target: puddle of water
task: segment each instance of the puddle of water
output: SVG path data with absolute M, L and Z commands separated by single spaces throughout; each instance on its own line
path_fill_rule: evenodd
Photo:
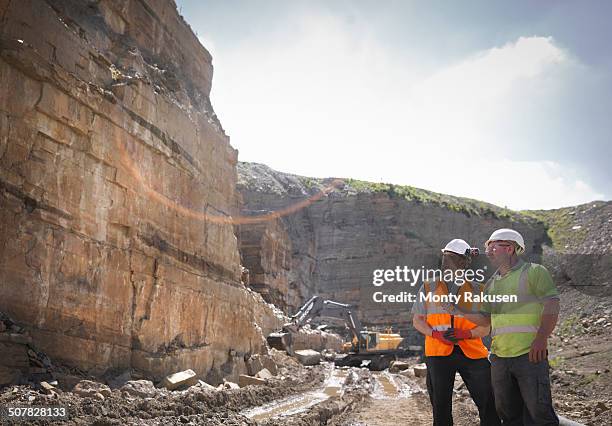
M 393 380 L 390 376 L 384 373 L 374 373 L 374 376 L 378 383 L 379 387 L 375 393 L 374 397 L 385 398 L 396 398 L 399 394 L 399 390 L 397 386 Z
M 299 397 L 281 401 L 265 405 L 244 413 L 244 415 L 255 421 L 261 421 L 270 419 L 279 416 L 288 416 L 302 411 L 314 405 L 323 401 L 329 397 L 327 396 L 310 394 Z
M 332 397 L 338 397 L 342 395 L 342 386 L 347 375 L 347 370 L 333 369 L 324 384 L 324 387 L 315 391 L 308 392 L 302 395 L 291 397 L 260 406 L 243 412 L 243 415 L 255 421 L 261 421 L 270 419 L 276 417 L 283 417 L 292 415 L 303 411 Z
M 324 389 L 324 393 L 329 397 L 331 397 L 340 396 L 341 392 L 341 386 L 328 386 Z

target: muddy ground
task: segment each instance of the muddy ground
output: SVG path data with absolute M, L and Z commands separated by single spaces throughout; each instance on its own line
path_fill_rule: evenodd
M 118 385 L 112 386 L 105 398 L 80 396 L 70 391 L 78 377 L 60 374 L 57 389 L 49 394 L 43 390 L 25 386 L 11 386 L 0 391 L 0 407 L 19 406 L 65 406 L 70 414 L 68 420 L 27 422 L 33 424 L 110 425 L 221 425 L 345 425 L 432 425 L 431 410 L 423 377 L 416 377 L 411 369 L 401 373 L 371 372 L 365 368 L 337 369 L 330 363 L 309 367 L 300 366 L 296 360 L 279 351 L 271 350 L 279 373 L 262 386 L 218 390 L 202 384 L 179 390 L 153 389 L 151 396 L 141 397 L 128 394 Z M 609 299 L 592 297 L 576 290 L 566 290 L 561 294 L 562 310 L 559 324 L 550 341 L 549 351 L 554 403 L 558 413 L 575 421 L 594 426 L 612 424 L 612 374 L 609 367 L 612 354 L 612 304 Z M 453 414 L 456 425 L 473 425 L 478 423 L 477 410 L 459 377 L 455 383 Z M 411 364 L 419 363 L 419 358 L 406 359 Z M 14 420 L 13 424 L 25 424 Z M 12 424 L 3 419 L 3 424 Z
M 112 389 L 110 394 L 103 398 L 97 397 L 82 397 L 68 390 L 72 386 L 60 380 L 58 388 L 50 394 L 24 386 L 14 386 L 3 389 L 0 395 L 0 407 L 33 406 L 59 406 L 67 408 L 69 415 L 68 420 L 56 420 L 52 422 L 44 420 L 35 421 L 29 420 L 27 424 L 114 425 L 167 425 L 180 424 L 215 425 L 219 424 L 254 425 L 258 424 L 239 413 L 245 409 L 274 401 L 292 394 L 302 393 L 321 384 L 325 378 L 329 367 L 325 365 L 303 367 L 285 355 L 276 352 L 275 356 L 279 366 L 278 375 L 268 380 L 266 386 L 248 386 L 244 388 L 218 390 L 199 385 L 192 386 L 185 390 L 171 391 L 164 389 L 155 389 L 151 397 L 141 397 L 130 395 L 118 388 Z M 22 421 L 7 422 L 6 416 L 3 420 L 6 424 L 24 424 Z

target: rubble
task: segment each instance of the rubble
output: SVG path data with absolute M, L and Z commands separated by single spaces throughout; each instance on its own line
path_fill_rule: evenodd
M 237 383 L 225 380 L 218 389 L 203 381 L 199 380 L 196 385 L 180 390 L 170 391 L 164 388 L 155 388 L 152 382 L 144 379 L 127 381 L 120 389 L 112 390 L 102 383 L 91 380 L 79 380 L 74 393 L 71 388 L 63 392 L 58 388 L 54 391 L 55 395 L 46 393 L 43 388 L 37 389 L 26 386 L 14 386 L 0 389 L 0 406 L 11 404 L 23 406 L 42 405 L 58 405 L 68 407 L 71 420 L 66 422 L 57 420 L 54 424 L 74 424 L 75 419 L 78 424 L 118 424 L 159 425 L 187 423 L 206 425 L 234 424 L 239 425 L 256 425 L 238 413 L 247 408 L 260 405 L 310 390 L 319 386 L 325 378 L 328 366 L 321 365 L 307 368 L 302 367 L 296 360 L 279 351 L 270 351 L 270 357 L 278 367 L 280 376 L 273 376 L 262 369 L 261 375 L 270 378 L 264 379 L 252 377 L 249 382 L 263 380 L 265 385 L 240 387 Z M 65 371 L 66 377 L 72 377 Z
M 262 362 L 263 368 L 267 369 L 272 375 L 276 376 L 278 372 L 278 368 L 276 363 L 273 358 L 269 355 L 266 355 L 261 358 Z
M 126 383 L 120 388 L 121 392 L 126 393 L 131 396 L 143 398 L 152 397 L 156 394 L 157 390 L 154 385 L 152 381 L 146 380 L 133 380 Z
M 111 389 L 106 385 L 96 382 L 88 380 L 83 380 L 76 384 L 72 391 L 73 393 L 83 397 L 95 398 L 103 400 L 107 397 L 111 397 Z

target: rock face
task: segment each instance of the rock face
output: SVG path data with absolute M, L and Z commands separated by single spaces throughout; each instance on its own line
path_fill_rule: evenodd
M 28 1 L 0 1 L 0 234 L 0 309 L 28 326 L 35 343 L 55 360 L 100 373 L 109 368 L 124 369 L 129 367 L 150 373 L 158 379 L 169 373 L 189 368 L 213 383 L 245 372 L 244 356 L 264 350 L 263 335 L 277 328 L 281 322 L 259 296 L 245 289 L 241 282 L 237 239 L 228 218 L 235 213 L 236 153 L 209 104 L 212 70 L 211 57 L 179 15 L 173 1 L 122 1 L 32 0 Z
M 272 303 L 287 313 L 288 306 L 296 307 L 300 302 L 300 298 L 296 297 L 298 293 L 289 289 L 288 285 L 291 268 L 291 242 L 283 224 L 281 220 L 276 219 L 265 222 L 238 226 L 241 258 L 242 263 L 249 271 L 249 286 L 262 295 L 266 302 Z
M 354 305 L 364 325 L 381 327 L 392 326 L 406 337 L 413 335 L 409 303 L 373 303 L 373 292 L 380 291 L 386 294 L 398 294 L 404 291 L 415 293 L 419 289 L 403 283 L 390 283 L 378 287 L 373 285 L 373 272 L 378 269 L 393 269 L 399 266 L 435 268 L 439 266 L 441 249 L 451 238 L 462 238 L 480 248 L 492 231 L 498 228 L 511 227 L 521 232 L 527 241 L 527 257 L 534 261 L 540 261 L 542 243 L 548 240 L 543 224 L 493 206 L 471 200 L 460 199 L 415 189 L 379 185 L 347 180 L 323 197 L 319 191 L 330 185 L 331 180 L 319 180 L 281 173 L 260 164 L 238 162 L 239 186 L 243 201 L 243 215 L 253 218 L 276 212 L 288 235 L 292 252 L 289 271 L 270 264 L 264 279 L 268 279 L 268 286 L 274 287 L 274 281 L 268 278 L 277 274 L 288 276 L 287 299 L 290 312 L 315 293 L 336 301 Z M 264 257 L 275 245 L 269 241 L 259 246 L 260 256 Z M 250 239 L 247 254 L 252 258 L 257 257 L 257 250 Z M 241 235 L 251 231 L 253 227 L 262 225 L 247 224 L 241 226 Z M 482 268 L 484 260 L 474 262 L 473 266 Z M 276 247 L 288 247 L 288 242 L 277 243 Z
M 527 213 L 543 220 L 549 228 L 552 244 L 544 249 L 544 264 L 552 271 L 557 283 L 569 287 L 573 287 L 587 294 L 597 296 L 610 296 L 612 292 L 612 202 L 596 201 L 586 204 L 546 211 L 531 211 Z

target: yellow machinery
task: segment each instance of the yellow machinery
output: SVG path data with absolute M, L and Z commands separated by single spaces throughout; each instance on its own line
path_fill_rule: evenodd
M 392 333 L 390 329 L 387 329 L 384 333 L 373 331 L 362 331 L 361 334 L 365 338 L 361 339 L 362 345 L 361 350 L 370 351 L 389 351 L 398 350 L 403 339 L 398 333 Z M 342 350 L 345 354 L 352 351 L 357 351 L 358 343 L 358 338 L 353 337 L 352 341 L 343 343 Z
M 297 332 L 302 326 L 315 317 L 331 317 L 344 319 L 353 336 L 352 341 L 344 344 L 345 354 L 335 359 L 335 364 L 341 366 L 361 366 L 365 360 L 371 370 L 379 371 L 387 368 L 398 352 L 399 346 L 402 341 L 402 337 L 388 329 L 384 333 L 366 330 L 362 328 L 357 316 L 353 313 L 350 305 L 322 299 L 318 296 L 314 296 L 301 307 L 296 314 L 291 317 L 292 321 L 284 325 L 282 332 L 272 333 L 268 338 L 268 343 L 273 347 L 292 353 L 291 342 L 292 333 Z

